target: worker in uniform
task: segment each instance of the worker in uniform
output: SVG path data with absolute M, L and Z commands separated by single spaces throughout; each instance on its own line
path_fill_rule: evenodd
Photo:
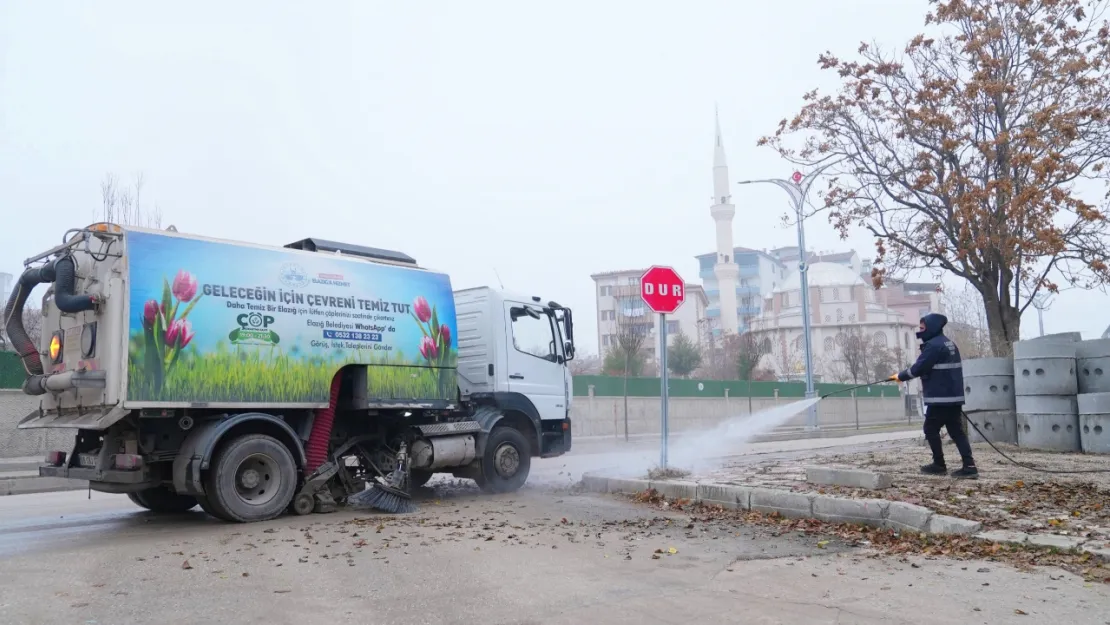
M 921 318 L 916 336 L 921 342 L 921 352 L 916 362 L 904 371 L 891 376 L 890 381 L 904 382 L 919 377 L 922 382 L 923 403 L 926 407 L 924 434 L 932 452 L 933 462 L 920 468 L 922 473 L 933 475 L 943 475 L 947 472 L 940 432 L 943 426 L 956 445 L 962 460 L 962 468 L 951 473 L 951 477 L 976 479 L 978 475 L 969 440 L 962 424 L 963 406 L 965 402 L 961 358 L 959 350 L 953 341 L 942 333 L 948 319 L 939 313 L 930 313 Z

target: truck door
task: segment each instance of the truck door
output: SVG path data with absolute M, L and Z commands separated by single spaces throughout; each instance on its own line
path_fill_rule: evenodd
M 563 419 L 566 415 L 566 382 L 564 376 L 562 345 L 551 315 L 540 307 L 518 302 L 506 302 L 506 314 L 508 330 L 507 369 L 509 391 L 527 396 L 536 407 L 542 419 Z

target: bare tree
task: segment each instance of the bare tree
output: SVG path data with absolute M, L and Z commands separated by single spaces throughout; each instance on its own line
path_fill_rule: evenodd
M 639 294 L 639 287 L 631 285 L 616 287 L 616 304 L 610 324 L 609 343 L 603 365 L 604 372 L 609 375 L 620 375 L 623 379 L 625 440 L 628 440 L 628 378 L 642 375 L 647 361 L 644 347 L 654 328 L 654 320 Z
M 602 373 L 602 359 L 596 355 L 576 354 L 573 360 L 570 360 L 568 365 L 573 376 L 596 375 Z
M 766 336 L 762 340 L 763 348 L 770 354 L 781 378 L 789 379 L 795 376 L 800 371 L 804 370 L 805 363 L 804 356 L 803 338 L 799 336 L 792 340 L 787 340 L 784 333 L 772 339 Z
M 839 361 L 848 375 L 848 379 L 853 383 L 857 384 L 870 373 L 870 363 L 871 339 L 859 327 L 849 327 L 840 332 L 836 338 L 837 343 L 840 344 Z
M 945 314 L 949 320 L 944 333 L 954 341 L 964 358 L 980 358 L 993 356 L 985 309 L 979 293 L 966 284 L 959 290 L 945 291 L 942 299 Z
M 97 218 L 102 221 L 124 225 L 161 229 L 162 217 L 160 209 L 156 206 L 148 210 L 142 203 L 142 191 L 145 184 L 145 176 L 140 172 L 135 175 L 133 186 L 120 186 L 115 174 L 107 173 L 102 180 L 101 185 L 102 204 L 98 213 Z
M 1095 288 L 1110 285 L 1110 223 L 1106 196 L 1087 191 L 1086 181 L 1110 182 L 1110 116 L 1105 113 L 1110 94 L 1110 0 L 930 0 L 925 32 L 891 49 L 862 43 L 853 61 L 826 52 L 818 58 L 821 68 L 839 76 L 835 93 L 807 92 L 801 110 L 762 141 L 799 165 L 825 166 L 830 178 L 823 208 L 844 237 L 856 225 L 871 233 L 877 243 L 873 282 L 924 268 L 942 269 L 969 282 L 982 299 L 994 355 L 1007 356 L 1020 336 L 1021 316 L 1039 292 L 1073 288 Z
M 24 328 L 30 338 L 35 346 L 41 349 L 42 327 L 43 329 L 42 316 L 42 311 L 37 308 L 29 306 L 25 306 L 22 316 Z M 7 350 L 12 349 L 10 341 L 7 335 L 6 328 L 0 327 L 0 350 Z M 0 303 L 0 310 L 2 310 L 7 303 Z

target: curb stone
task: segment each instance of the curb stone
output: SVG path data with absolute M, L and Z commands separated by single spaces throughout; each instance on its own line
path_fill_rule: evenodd
M 975 535 L 983 528 L 979 522 L 938 514 L 928 508 L 911 504 L 880 499 L 854 499 L 796 492 L 779 489 L 684 481 L 670 481 L 605 477 L 596 473 L 585 473 L 582 478 L 583 487 L 590 492 L 634 495 L 653 488 L 661 495 L 669 499 L 688 499 L 695 502 L 718 505 L 729 509 L 773 513 L 792 518 L 811 518 L 831 522 L 843 522 L 869 525 L 903 531 L 940 534 Z
M 14 478 L 0 478 L 0 496 L 18 495 L 83 490 L 88 488 L 88 481 L 51 477 L 18 477 Z

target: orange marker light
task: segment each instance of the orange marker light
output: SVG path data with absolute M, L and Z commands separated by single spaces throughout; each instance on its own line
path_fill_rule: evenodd
M 56 362 L 61 354 L 62 342 L 60 334 L 57 333 L 52 336 L 49 347 L 49 354 L 52 360 Z

